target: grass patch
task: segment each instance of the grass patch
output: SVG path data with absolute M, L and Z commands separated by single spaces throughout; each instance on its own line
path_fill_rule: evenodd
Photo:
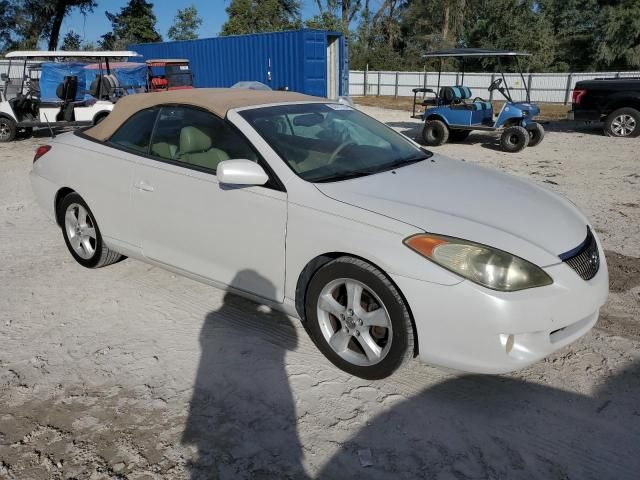
M 361 96 L 352 98 L 356 104 L 370 106 L 400 110 L 411 112 L 413 107 L 413 97 L 399 97 L 395 98 L 392 96 Z M 557 104 L 553 103 L 537 103 L 541 111 L 537 118 L 543 120 L 555 121 L 567 118 L 567 112 L 571 109 L 570 105 Z M 503 101 L 494 101 L 493 104 L 495 112 L 499 111 L 504 103 Z M 416 112 L 422 111 L 423 107 L 417 105 Z

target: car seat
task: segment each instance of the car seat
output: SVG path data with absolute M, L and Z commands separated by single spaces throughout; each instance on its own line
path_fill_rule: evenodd
M 445 104 L 450 104 L 452 109 L 462 109 L 478 111 L 479 110 L 490 110 L 492 107 L 491 102 L 482 100 L 478 100 L 471 102 L 464 102 L 472 97 L 472 93 L 468 86 L 453 86 L 451 87 L 442 87 L 440 93 L 440 98 L 444 100 Z
M 168 142 L 157 142 L 151 145 L 151 151 L 152 155 L 156 155 L 166 159 L 175 159 L 178 152 L 178 145 L 172 144 Z
M 180 132 L 180 140 L 179 151 L 175 157 L 186 163 L 203 167 L 213 170 L 215 170 L 220 162 L 230 158 L 226 152 L 212 146 L 212 142 L 211 135 L 198 127 L 188 126 L 182 128 Z

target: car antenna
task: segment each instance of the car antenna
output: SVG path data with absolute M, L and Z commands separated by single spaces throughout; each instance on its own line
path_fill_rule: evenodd
M 51 138 L 54 139 L 55 137 L 55 135 L 49 122 L 47 117 L 46 113 L 43 112 L 43 115 L 47 124 L 48 130 L 49 128 Z

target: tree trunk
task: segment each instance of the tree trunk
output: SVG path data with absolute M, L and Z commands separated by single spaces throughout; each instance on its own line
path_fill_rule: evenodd
M 448 45 L 449 28 L 450 6 L 450 2 L 447 0 L 445 0 L 443 24 L 442 31 L 442 43 L 441 47 L 444 47 Z
M 67 6 L 65 0 L 59 0 L 56 4 L 55 13 L 51 29 L 48 46 L 48 50 L 52 51 L 56 49 L 58 45 L 61 26 L 65 15 Z

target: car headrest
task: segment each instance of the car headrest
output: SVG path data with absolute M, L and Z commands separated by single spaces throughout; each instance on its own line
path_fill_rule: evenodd
M 180 154 L 203 152 L 211 149 L 212 142 L 211 137 L 201 129 L 191 126 L 181 128 L 180 137 Z

